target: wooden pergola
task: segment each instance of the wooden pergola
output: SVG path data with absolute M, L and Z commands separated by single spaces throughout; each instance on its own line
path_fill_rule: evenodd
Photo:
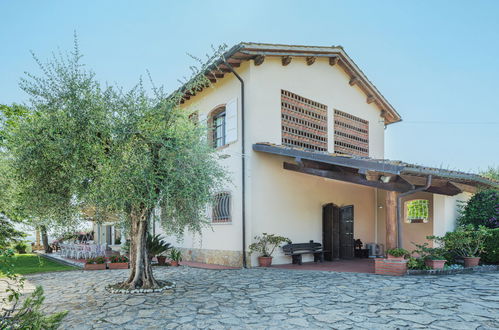
M 387 191 L 386 206 L 387 210 L 386 227 L 386 241 L 387 249 L 402 246 L 401 223 L 401 197 L 420 191 L 451 196 L 464 192 L 475 193 L 478 189 L 485 188 L 499 187 L 499 183 L 475 174 L 426 167 L 395 161 L 326 153 L 320 152 L 315 152 L 265 143 L 258 143 L 253 145 L 254 151 L 292 158 L 283 162 L 283 169 L 310 175 L 382 189 Z

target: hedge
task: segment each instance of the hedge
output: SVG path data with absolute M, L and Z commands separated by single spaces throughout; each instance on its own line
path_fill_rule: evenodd
M 485 251 L 482 255 L 481 258 L 484 263 L 495 264 L 499 264 L 499 228 L 494 229 L 490 230 L 492 232 L 492 236 L 487 239 L 485 243 Z

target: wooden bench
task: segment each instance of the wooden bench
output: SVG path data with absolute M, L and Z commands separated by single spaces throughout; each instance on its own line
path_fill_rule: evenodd
M 294 243 L 296 244 L 291 243 L 284 246 L 282 248 L 285 254 L 292 257 L 292 263 L 295 264 L 302 265 L 302 254 L 314 254 L 314 262 L 324 262 L 324 252 L 329 252 L 322 250 L 322 245 L 323 244 L 311 241 L 308 243 Z

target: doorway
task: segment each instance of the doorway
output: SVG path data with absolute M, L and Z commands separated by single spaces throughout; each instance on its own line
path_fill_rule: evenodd
M 342 259 L 350 259 L 354 258 L 354 209 L 353 205 L 339 207 L 332 203 L 330 203 L 323 206 L 323 249 L 330 252 L 324 253 L 325 260 L 330 261 Z

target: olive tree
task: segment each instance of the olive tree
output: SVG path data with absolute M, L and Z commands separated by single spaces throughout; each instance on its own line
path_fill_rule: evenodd
M 74 50 L 68 54 L 55 56 L 46 64 L 35 58 L 41 70 L 39 75 L 29 74 L 21 80 L 20 86 L 30 97 L 30 115 L 22 120 L 9 138 L 14 167 L 21 191 L 23 207 L 33 216 L 53 219 L 59 223 L 69 225 L 82 218 L 90 207 L 97 218 L 111 214 L 125 220 L 130 237 L 130 276 L 120 285 L 124 288 L 154 288 L 159 285 L 154 278 L 146 249 L 146 240 L 150 217 L 155 209 L 161 208 L 161 224 L 168 233 L 182 235 L 185 229 L 198 233 L 206 222 L 204 209 L 211 200 L 214 189 L 225 180 L 224 171 L 217 161 L 215 152 L 206 141 L 206 127 L 189 119 L 189 113 L 179 108 L 182 93 L 178 91 L 166 96 L 162 88 L 153 87 L 150 95 L 140 82 L 128 92 L 113 86 L 102 86 L 93 73 L 81 63 L 81 57 L 76 41 Z M 209 83 L 201 73 L 204 69 L 203 65 L 184 86 L 192 93 Z M 205 65 L 213 65 L 211 56 Z

